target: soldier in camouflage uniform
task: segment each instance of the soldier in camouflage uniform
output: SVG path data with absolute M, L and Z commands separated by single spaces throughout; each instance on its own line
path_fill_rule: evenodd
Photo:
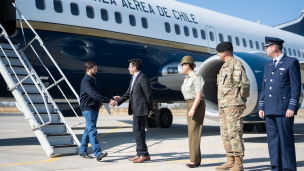
M 242 171 L 243 167 L 242 160 L 244 156 L 244 143 L 242 138 L 243 134 L 243 113 L 246 106 L 245 104 L 249 95 L 250 83 L 245 72 L 244 65 L 243 67 L 242 63 L 233 57 L 233 45 L 229 42 L 223 42 L 217 46 L 218 56 L 219 54 L 220 59 L 225 61 L 217 77 L 218 91 L 218 99 L 219 113 L 221 134 L 224 147 L 226 151 L 227 162 L 221 166 L 216 167 L 216 170 L 218 170 Z

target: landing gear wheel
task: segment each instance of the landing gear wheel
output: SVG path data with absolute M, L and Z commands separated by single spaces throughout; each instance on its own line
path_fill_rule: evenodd
M 243 131 L 245 132 L 249 132 L 253 131 L 253 130 L 255 126 L 255 124 L 253 123 L 245 123 L 243 127 Z
M 145 123 L 146 121 L 146 128 L 153 128 L 157 127 L 156 118 L 155 119 L 155 114 L 150 115 L 152 116 L 147 116 L 146 119 Z
M 163 108 L 159 110 L 158 111 L 156 115 L 156 122 L 158 127 L 161 128 L 167 128 L 171 127 L 173 121 L 173 117 L 171 111 L 167 108 Z
M 256 127 L 259 133 L 260 132 L 266 132 L 266 123 L 258 123 L 257 122 Z

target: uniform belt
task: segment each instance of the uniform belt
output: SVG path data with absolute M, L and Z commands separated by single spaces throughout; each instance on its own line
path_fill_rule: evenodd
M 189 103 L 190 102 L 194 102 L 196 100 L 194 99 L 188 99 L 185 101 Z M 202 101 L 205 99 L 202 97 L 201 100 Z

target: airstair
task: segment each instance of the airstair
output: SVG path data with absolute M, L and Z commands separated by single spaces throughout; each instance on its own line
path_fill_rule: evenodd
M 8 41 L 4 43 L 0 43 L 0 71 L 8 87 L 15 99 L 20 110 L 21 109 L 40 143 L 47 156 L 52 157 L 62 154 L 73 153 L 78 153 L 79 149 L 80 143 L 58 107 L 48 91 L 52 88 L 57 87 L 71 108 L 71 109 L 77 117 L 79 121 L 79 125 L 85 123 L 85 121 L 81 121 L 73 107 L 60 87 L 58 83 L 65 82 L 74 94 L 79 103 L 79 97 L 57 64 L 44 45 L 42 40 L 22 14 L 15 5 L 15 7 L 19 14 L 21 27 L 23 33 L 22 23 L 26 23 L 30 29 L 31 29 L 35 36 L 28 44 L 25 41 L 25 46 L 22 50 L 17 44 L 13 44 L 3 26 L 0 24 L 2 31 L 0 38 L 3 37 Z M 49 85 L 44 85 L 39 76 L 34 69 L 24 52 L 27 48 L 31 48 L 52 80 L 53 80 L 53 84 Z M 63 78 L 55 80 L 54 77 L 38 55 L 38 54 L 32 45 L 34 41 L 38 41 L 41 47 L 46 53 Z

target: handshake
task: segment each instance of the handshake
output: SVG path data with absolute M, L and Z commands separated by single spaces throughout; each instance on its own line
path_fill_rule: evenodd
M 113 107 L 117 106 L 117 102 L 116 102 L 119 98 L 120 100 L 120 96 L 115 96 L 113 101 L 113 99 L 110 99 L 110 101 L 109 105 L 111 105 Z

